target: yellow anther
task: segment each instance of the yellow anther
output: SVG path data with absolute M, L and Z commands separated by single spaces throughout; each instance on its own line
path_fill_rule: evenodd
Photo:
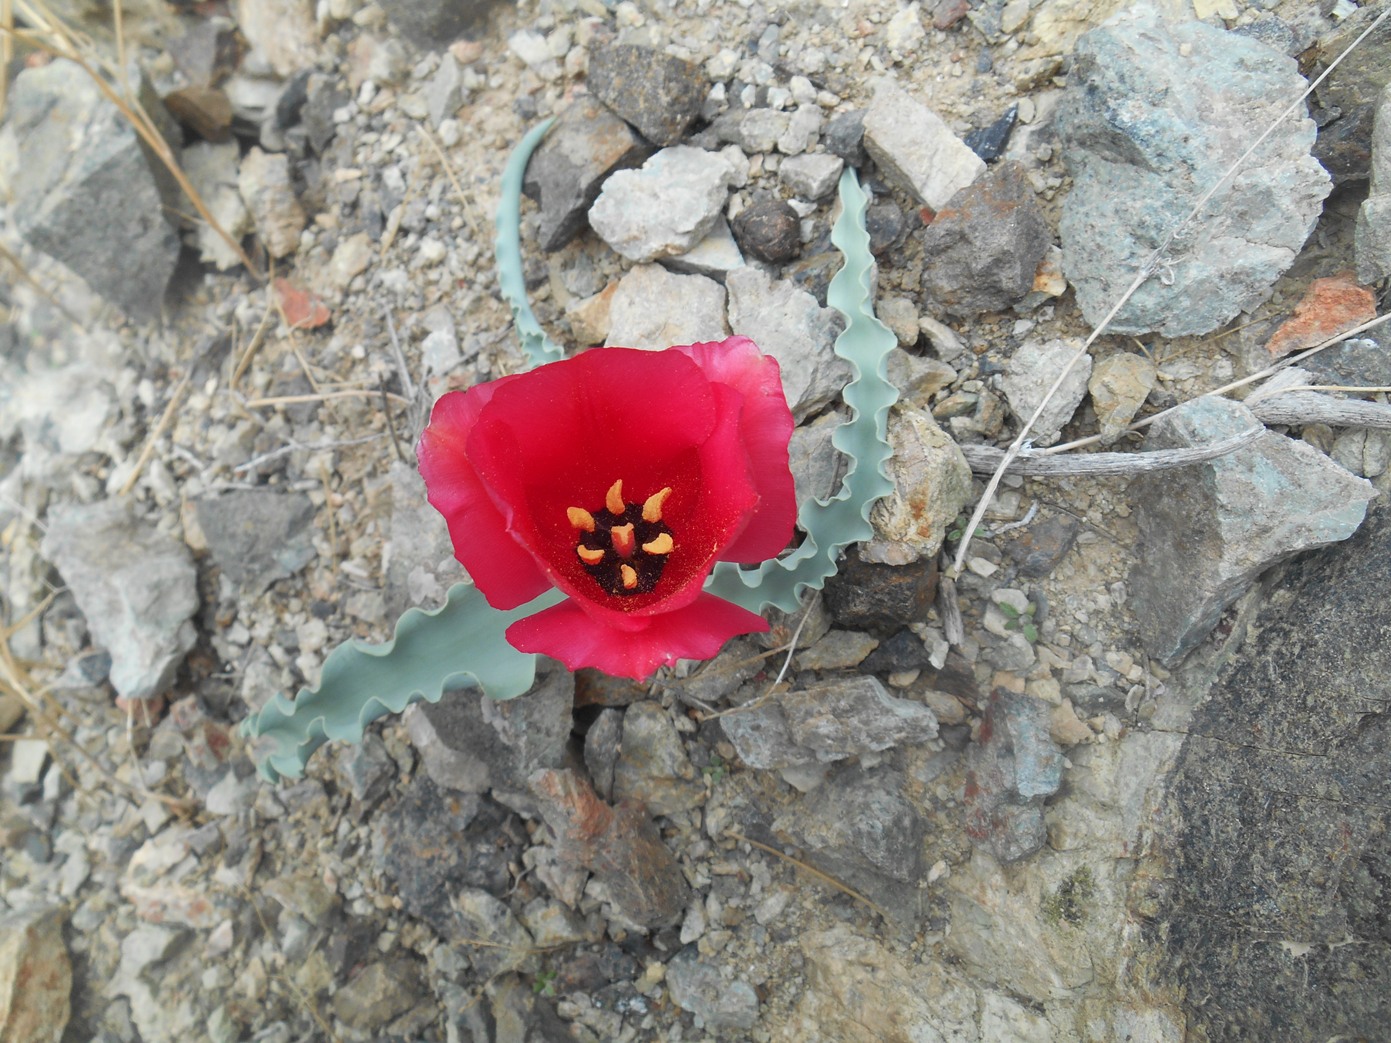
M 663 555 L 668 554 L 673 550 L 674 544 L 672 536 L 668 533 L 661 533 L 651 541 L 642 545 L 643 552 L 654 555 Z
M 637 573 L 631 566 L 624 564 L 620 566 L 620 574 L 623 587 L 629 590 L 636 588 L 638 581 Z
M 648 498 L 644 503 L 642 511 L 643 520 L 649 523 L 655 523 L 661 521 L 663 504 L 672 492 L 671 487 L 665 487 Z
M 618 479 L 607 491 L 605 499 L 605 506 L 610 513 L 617 516 L 623 514 L 626 509 L 622 494 L 622 480 Z
M 613 548 L 623 557 L 630 557 L 635 548 L 634 524 L 629 523 L 624 525 L 612 527 L 610 532 Z
M 593 532 L 595 528 L 595 521 L 591 513 L 581 508 L 570 506 L 567 510 L 567 517 L 572 527 L 585 532 Z
M 581 545 L 576 548 L 577 553 L 579 557 L 585 564 L 592 565 L 596 565 L 603 560 L 605 553 L 603 550 L 598 550 L 585 547 Z

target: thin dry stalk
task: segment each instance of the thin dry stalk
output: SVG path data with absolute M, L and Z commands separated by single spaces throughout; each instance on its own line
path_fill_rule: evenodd
M 1282 123 L 1301 108 L 1312 93 L 1334 70 L 1351 53 L 1391 15 L 1391 7 L 1387 7 L 1363 33 L 1270 124 L 1216 182 L 1207 189 L 1184 218 L 1168 233 L 1142 266 L 1129 286 L 1068 362 L 1010 445 L 971 516 L 950 570 L 959 576 L 972 538 L 997 490 L 1007 468 L 1029 441 L 1029 434 L 1072 370 L 1137 291 L 1162 265 L 1169 249 L 1210 201 Z
M 375 389 L 350 389 L 320 393 L 269 397 L 246 400 L 242 403 L 245 408 L 263 408 L 348 398 L 373 398 L 383 395 L 398 402 L 405 403 L 405 399 L 395 393 L 385 392 Z
M 830 875 L 801 860 L 788 855 L 777 849 L 730 829 L 725 831 L 724 835 L 770 854 L 801 870 L 821 882 L 863 904 L 887 923 L 892 921 L 887 912 L 869 898 Z
M 247 347 L 236 365 L 229 383 L 229 388 L 235 390 L 238 383 L 248 367 L 253 357 L 264 341 L 272 312 L 278 309 L 275 299 L 273 285 L 265 286 L 266 304 L 260 321 Z M 273 260 L 271 275 L 274 276 Z
M 126 496 L 131 492 L 155 450 L 158 442 L 171 424 L 190 384 L 191 371 L 183 376 L 173 390 L 162 414 L 155 428 L 151 431 L 131 472 L 118 491 L 118 496 Z
M 1006 451 L 993 446 L 965 445 L 960 448 L 974 474 L 989 474 L 1003 465 L 1009 473 L 1030 476 L 1069 477 L 1134 476 L 1188 466 L 1225 456 L 1251 443 L 1266 433 L 1266 427 L 1257 425 L 1239 434 L 1204 446 L 1131 453 L 1100 453 L 1045 457 L 1023 452 L 1011 460 L 1005 461 Z

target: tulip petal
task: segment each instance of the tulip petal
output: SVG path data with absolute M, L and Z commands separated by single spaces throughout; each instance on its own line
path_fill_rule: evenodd
M 640 631 L 620 631 L 607 627 L 569 600 L 512 624 L 505 633 L 509 642 L 520 651 L 542 653 L 562 661 L 571 671 L 591 666 L 612 675 L 645 680 L 660 666 L 669 665 L 682 658 L 701 659 L 713 657 L 730 638 L 740 634 L 768 631 L 769 625 L 762 617 L 714 596 L 702 593 L 689 606 L 649 618 L 649 625 Z
M 527 603 L 552 585 L 529 552 L 508 532 L 507 525 L 465 452 L 467 440 L 483 409 L 506 379 L 447 394 L 435 402 L 430 421 L 417 446 L 418 465 L 427 487 L 428 501 L 446 518 L 456 556 L 492 607 L 506 611 Z
M 795 425 L 785 398 L 777 360 L 762 354 L 754 342 L 744 337 L 732 337 L 720 342 L 703 342 L 673 349 L 689 355 L 712 381 L 728 386 L 744 397 L 740 431 L 759 502 L 742 533 L 718 555 L 721 560 L 753 563 L 775 556 L 785 548 L 791 537 L 797 512 L 794 481 L 789 468 L 788 443 Z

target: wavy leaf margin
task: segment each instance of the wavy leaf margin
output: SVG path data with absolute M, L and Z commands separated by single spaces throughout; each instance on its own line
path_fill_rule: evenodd
M 868 198 L 852 168 L 846 167 L 839 182 L 841 212 L 832 229 L 831 241 L 842 252 L 844 263 L 829 285 L 826 301 L 846 318 L 846 326 L 834 344 L 835 353 L 852 365 L 856 377 L 844 388 L 843 399 L 854 412 L 850 420 L 836 428 L 831 443 L 848 457 L 849 467 L 838 494 L 825 502 L 811 499 L 799 506 L 798 521 L 806 536 L 794 552 L 746 571 L 728 562 L 717 566 L 706 590 L 758 613 L 768 604 L 787 612 L 797 611 L 803 591 L 819 589 L 838 569 L 840 554 L 847 545 L 873 537 L 869 516 L 874 504 L 894 489 L 887 470 L 893 452 L 887 437 L 888 410 L 898 401 L 898 390 L 887 378 L 887 359 L 898 340 L 873 312 L 873 282 L 875 266 L 865 221 Z

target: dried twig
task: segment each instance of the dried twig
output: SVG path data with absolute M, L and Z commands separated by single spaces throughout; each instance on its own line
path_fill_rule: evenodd
M 183 376 L 173 390 L 157 425 L 151 432 L 130 474 L 118 491 L 118 496 L 125 496 L 131 492 L 152 455 L 159 440 L 171 424 L 184 395 L 190 384 L 191 371 Z
M 838 891 L 865 905 L 887 923 L 892 922 L 887 912 L 869 898 L 828 874 L 803 861 L 788 855 L 777 849 L 730 829 L 725 831 L 724 835 L 770 854 L 792 865 Z
M 349 389 L 329 392 L 257 398 L 243 401 L 242 405 L 246 408 L 264 408 L 348 398 L 374 398 L 382 395 L 402 403 L 406 402 L 400 395 L 375 389 Z
M 1391 429 L 1391 404 L 1333 397 L 1329 395 L 1295 388 L 1247 404 L 1262 423 L 1295 426 L 1319 423 L 1335 427 L 1353 427 Z
M 1131 453 L 1100 453 L 1045 457 L 1026 450 L 1007 460 L 1007 451 L 992 446 L 964 445 L 960 448 L 974 474 L 988 474 L 1001 467 L 1009 473 L 1032 476 L 1088 476 L 1137 475 L 1192 465 L 1227 455 L 1254 441 L 1267 432 L 1263 426 L 1255 426 L 1237 435 L 1204 446 Z

